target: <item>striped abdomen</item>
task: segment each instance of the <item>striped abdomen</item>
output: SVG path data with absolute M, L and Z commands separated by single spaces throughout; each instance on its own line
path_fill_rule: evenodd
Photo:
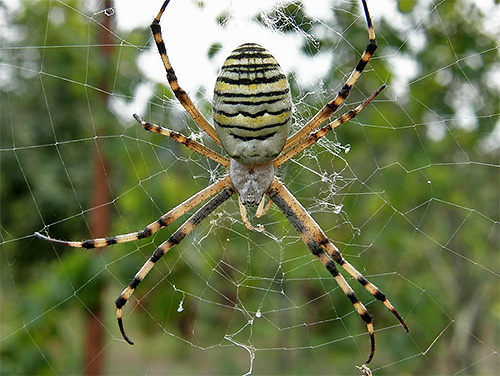
M 247 43 L 240 46 L 233 51 L 223 64 L 215 86 L 213 105 L 213 115 L 216 131 L 223 147 L 231 157 L 244 164 L 261 164 L 276 158 L 283 148 L 290 131 L 291 123 L 292 105 L 289 84 L 281 68 L 273 56 L 265 49 L 259 45 Z

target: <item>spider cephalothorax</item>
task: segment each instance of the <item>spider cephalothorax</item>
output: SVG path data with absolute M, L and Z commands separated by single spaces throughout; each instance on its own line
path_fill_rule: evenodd
M 166 0 L 151 25 L 152 33 L 166 71 L 169 84 L 175 95 L 195 122 L 226 151 L 230 158 L 225 157 L 211 149 L 181 134 L 143 120 L 137 115 L 133 116 L 146 130 L 167 136 L 228 169 L 228 175 L 203 189 L 138 232 L 104 238 L 93 239 L 82 242 L 57 240 L 38 233 L 34 234 L 41 239 L 74 247 L 95 248 L 142 239 L 148 237 L 187 213 L 191 209 L 207 201 L 166 240 L 157 248 L 116 300 L 117 318 L 122 337 L 129 343 L 133 344 L 123 330 L 122 309 L 140 283 L 163 255 L 180 242 L 203 220 L 232 195 L 238 194 L 242 219 L 248 229 L 253 229 L 247 218 L 245 206 L 258 205 L 256 216 L 264 215 L 270 205 L 264 205 L 266 197 L 280 209 L 298 233 L 313 255 L 319 259 L 341 288 L 366 324 L 371 343 L 371 349 L 366 364 L 372 360 L 375 349 L 375 338 L 371 316 L 337 268 L 339 266 L 391 311 L 408 332 L 408 327 L 384 294 L 349 263 L 299 202 L 275 176 L 275 170 L 291 158 L 316 142 L 334 128 L 353 118 L 375 98 L 385 86 L 381 87 L 357 107 L 318 129 L 344 102 L 353 86 L 376 49 L 375 35 L 366 2 L 362 0 L 369 36 L 369 42 L 359 61 L 342 88 L 311 120 L 290 137 L 292 106 L 289 85 L 283 72 L 273 56 L 261 46 L 251 43 L 244 44 L 235 49 L 225 61 L 216 82 L 213 105 L 214 129 L 194 105 L 185 91 L 181 89 L 169 60 L 163 40 L 159 22 L 170 0 Z

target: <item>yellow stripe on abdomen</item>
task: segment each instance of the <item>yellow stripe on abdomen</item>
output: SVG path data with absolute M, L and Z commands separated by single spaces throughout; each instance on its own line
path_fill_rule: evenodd
M 290 131 L 292 107 L 289 84 L 281 68 L 272 55 L 264 48 L 256 44 L 244 44 L 234 50 L 226 60 L 217 79 L 215 87 L 213 105 L 213 116 L 216 130 L 222 145 L 231 157 L 245 164 L 260 164 L 275 158 L 282 150 Z

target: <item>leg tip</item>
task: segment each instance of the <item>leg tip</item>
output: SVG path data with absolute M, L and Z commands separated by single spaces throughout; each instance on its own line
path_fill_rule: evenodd
M 368 332 L 370 339 L 370 353 L 366 361 L 365 360 L 365 364 L 369 364 L 373 358 L 374 357 L 375 349 L 375 336 L 372 323 L 368 324 L 367 325 Z
M 128 344 L 133 345 L 134 345 L 134 343 L 126 334 L 124 330 L 123 322 L 121 317 L 119 317 L 117 318 L 120 331 L 123 338 Z
M 142 123 L 143 121 L 143 119 L 138 115 L 134 113 L 133 116 L 135 120 L 139 123 Z

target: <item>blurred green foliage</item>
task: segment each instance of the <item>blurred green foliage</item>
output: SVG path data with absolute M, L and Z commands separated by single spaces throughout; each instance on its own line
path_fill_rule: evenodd
M 114 320 L 114 299 L 158 244 L 173 231 L 167 228 L 151 239 L 91 253 L 42 242 L 31 235 L 45 226 L 56 238 L 79 239 L 89 238 L 92 154 L 96 147 L 106 156 L 114 234 L 136 231 L 202 188 L 223 170 L 160 136 L 144 134 L 132 120 L 123 126 L 107 107 L 105 96 L 131 103 L 137 86 L 146 81 L 136 65 L 150 38 L 147 26 L 116 38 L 111 65 L 98 51 L 100 23 L 80 1 L 61 2 L 25 2 L 13 13 L 7 13 L 10 35 L 0 35 L 2 74 L 0 87 L 1 155 L 0 185 L 1 255 L 1 374 L 85 374 L 83 333 L 89 308 L 95 306 L 95 284 L 105 284 L 104 326 L 106 337 L 107 374 L 242 374 L 249 368 L 251 351 L 255 351 L 254 374 L 353 374 L 367 355 L 368 343 L 364 327 L 347 299 L 274 207 L 262 221 L 267 233 L 248 233 L 239 220 L 235 200 L 227 203 L 179 246 L 171 251 L 142 284 L 125 310 L 125 323 L 137 346 L 131 347 L 121 341 Z M 372 365 L 377 374 L 496 374 L 499 369 L 499 146 L 487 147 L 499 122 L 500 95 L 491 78 L 499 65 L 498 36 L 489 34 L 482 23 L 484 16 L 473 2 L 440 2 L 436 9 L 419 7 L 420 1 L 399 1 L 399 16 L 405 18 L 405 30 L 397 30 L 383 19 L 375 25 L 380 48 L 348 99 L 346 108 L 355 106 L 384 82 L 389 88 L 354 120 L 282 168 L 278 173 L 350 261 L 386 293 L 412 329 L 407 336 L 388 312 L 357 286 L 352 285 L 374 315 L 377 331 L 377 352 Z M 334 52 L 331 70 L 324 79 L 319 92 L 317 82 L 305 87 L 289 75 L 297 106 L 297 127 L 311 116 L 338 90 L 353 67 L 367 41 L 366 28 L 357 1 L 332 5 L 330 24 L 313 19 L 301 2 L 292 2 L 269 13 L 279 32 L 294 34 L 299 28 L 312 38 L 303 38 L 303 53 L 317 56 Z M 155 84 L 146 119 L 174 128 L 187 123 L 185 135 L 197 129 L 171 106 L 172 93 L 162 84 Z M 401 68 L 393 56 L 409 59 L 416 67 L 416 73 L 398 94 L 394 88 Z M 207 50 L 207 59 L 214 57 L 225 41 L 215 41 Z M 114 77 L 112 91 L 102 91 L 102 81 Z M 204 113 L 210 113 L 208 101 L 197 100 Z M 351 145 L 348 153 L 336 144 Z M 343 208 L 338 215 L 333 205 Z

